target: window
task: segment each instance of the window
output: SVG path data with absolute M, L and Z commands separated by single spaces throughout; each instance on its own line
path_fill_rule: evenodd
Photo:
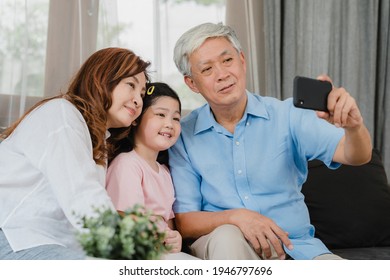
M 223 22 L 225 15 L 225 0 L 81 0 L 75 1 L 61 0 L 57 1 L 41 0 L 0 0 L 0 36 L 7 40 L 0 40 L 0 127 L 7 127 L 37 101 L 46 96 L 58 94 L 66 85 L 74 72 L 91 52 L 109 46 L 125 47 L 133 50 L 152 63 L 152 81 L 162 81 L 171 85 L 181 97 L 183 108 L 189 110 L 199 106 L 205 102 L 200 95 L 190 92 L 173 62 L 173 50 L 175 42 L 182 33 L 196 24 L 207 22 Z M 93 39 L 97 31 L 96 46 Z M 98 20 L 89 20 L 94 17 L 98 16 Z
M 0 3 L 0 35 L 2 39 L 0 43 L 0 93 L 15 95 L 43 96 L 44 72 L 46 49 L 46 40 L 48 16 L 48 1 L 44 0 L 24 1 L 25 0 L 6 1 L 2 0 Z
M 174 46 L 178 38 L 188 29 L 198 24 L 205 22 L 224 22 L 225 12 L 225 0 L 150 0 L 146 1 L 134 0 L 117 0 L 116 12 L 110 0 L 100 1 L 100 8 L 98 36 L 98 48 L 110 46 L 119 46 L 131 49 L 142 56 L 143 58 L 152 62 L 152 77 L 154 81 L 162 81 L 167 83 L 175 89 L 181 98 L 183 109 L 193 109 L 200 106 L 205 102 L 202 96 L 194 93 L 190 91 L 183 81 L 183 77 L 176 68 L 173 61 L 173 52 Z M 111 18 L 113 22 L 108 21 Z
M 43 97 L 45 66 L 46 44 L 46 40 L 49 4 L 48 6 L 48 0 L 36 0 L 32 1 L 16 0 L 0 0 L 0 44 L 0 130 L 8 126 L 28 109 L 32 104 L 28 102 L 34 102 Z

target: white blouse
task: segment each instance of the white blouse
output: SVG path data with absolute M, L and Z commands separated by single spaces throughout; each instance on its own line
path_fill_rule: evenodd
M 81 114 L 74 105 L 64 99 L 54 99 L 36 109 L 26 117 L 9 137 L 0 143 L 0 226 L 14 251 L 17 251 L 45 244 L 59 244 L 73 249 L 80 248 L 74 234 L 75 230 L 80 228 L 78 216 L 93 215 L 92 207 L 109 207 L 114 210 L 112 203 L 105 190 L 105 168 L 94 163 L 92 144 L 87 126 Z

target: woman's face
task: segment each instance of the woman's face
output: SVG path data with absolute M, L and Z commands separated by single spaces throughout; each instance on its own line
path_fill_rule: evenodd
M 142 72 L 134 76 L 123 79 L 114 89 L 112 95 L 112 104 L 108 111 L 107 124 L 107 128 L 112 128 L 129 127 L 134 120 L 140 115 L 142 109 L 143 101 L 143 97 L 145 93 L 146 78 L 144 72 Z

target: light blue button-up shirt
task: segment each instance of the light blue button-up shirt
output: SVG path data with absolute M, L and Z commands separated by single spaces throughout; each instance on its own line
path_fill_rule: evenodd
M 234 135 L 216 122 L 208 104 L 198 108 L 182 119 L 182 133 L 176 144 L 169 151 L 170 166 L 176 194 L 176 200 L 173 210 L 178 213 L 194 211 L 219 211 L 228 209 L 245 208 L 255 211 L 274 220 L 281 228 L 288 232 L 294 247 L 292 251 L 285 249 L 288 254 L 295 259 L 311 259 L 329 251 L 322 242 L 314 237 L 314 228 L 310 223 L 308 211 L 301 188 L 307 177 L 307 161 L 316 158 L 322 160 L 329 168 L 336 168 L 339 164 L 331 162 L 336 148 L 344 133 L 344 129 L 339 129 L 317 117 L 314 111 L 294 108 L 291 98 L 283 101 L 274 98 L 257 96 L 247 92 L 248 100 L 246 109 L 242 119 L 236 124 Z

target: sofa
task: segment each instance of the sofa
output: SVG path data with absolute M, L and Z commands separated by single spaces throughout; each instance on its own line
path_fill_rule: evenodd
M 308 162 L 308 177 L 302 188 L 302 192 L 309 210 L 311 222 L 315 227 L 315 235 L 323 241 L 332 252 L 346 259 L 357 260 L 390 260 L 390 187 L 380 155 L 377 149 L 373 149 L 371 162 L 361 166 L 351 166 L 343 165 L 335 170 L 328 169 L 321 161 L 315 160 Z M 188 243 L 183 248 L 188 249 Z
M 309 210 L 311 221 L 316 230 L 315 235 L 323 241 L 332 252 L 344 258 L 355 260 L 390 259 L 390 188 L 379 152 L 374 148 L 370 162 L 361 166 L 351 166 L 343 165 L 335 170 L 328 169 L 322 162 L 316 160 L 308 162 L 309 171 L 307 180 L 302 187 L 302 192 Z

